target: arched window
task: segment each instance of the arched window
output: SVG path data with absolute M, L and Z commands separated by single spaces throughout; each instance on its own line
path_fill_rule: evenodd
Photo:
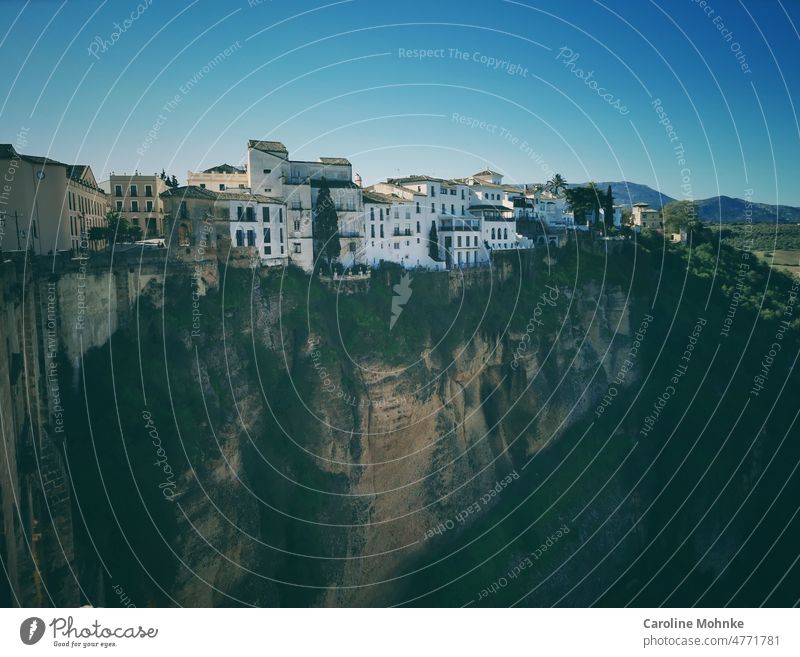
M 495 228 L 492 228 L 491 231 L 491 239 L 496 239 L 496 235 Z

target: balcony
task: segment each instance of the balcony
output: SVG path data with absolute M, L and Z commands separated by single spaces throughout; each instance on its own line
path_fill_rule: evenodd
M 437 224 L 437 230 L 441 232 L 480 231 L 480 219 L 441 218 Z

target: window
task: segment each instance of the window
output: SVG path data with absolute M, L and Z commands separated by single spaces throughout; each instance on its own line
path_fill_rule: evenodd
M 206 187 L 205 183 L 201 183 L 199 186 L 200 188 L 205 189 Z
M 435 197 L 436 196 L 435 189 L 432 185 L 430 189 L 431 195 L 431 197 Z
M 255 215 L 254 208 L 251 206 L 247 206 L 245 209 L 245 220 L 249 222 L 254 222 L 255 220 Z
M 455 208 L 453 204 L 451 204 L 450 209 L 450 213 L 453 215 L 455 215 Z
M 457 193 L 456 189 L 451 189 L 450 191 L 450 195 L 456 195 Z
M 442 203 L 441 206 L 441 212 L 442 214 L 446 214 L 446 208 L 444 203 Z
M 152 191 L 152 185 L 145 185 L 145 196 L 147 197 L 151 197 L 153 196 Z
M 219 184 L 219 191 L 225 191 L 225 184 Z
M 462 246 L 462 237 L 459 235 L 457 238 L 457 246 L 460 247 Z
M 461 199 L 464 200 L 465 198 L 465 191 L 462 187 L 461 192 Z
M 447 194 L 447 190 L 443 187 L 440 187 L 440 192 L 442 195 L 446 195 Z
M 294 226 L 294 230 L 295 232 L 299 232 L 300 230 L 300 220 L 294 220 L 293 224 Z
M 283 222 L 283 217 L 282 208 L 279 208 L 279 224 L 282 224 Z
M 242 230 L 237 230 L 235 234 L 237 247 L 242 247 L 244 244 L 244 235 Z
M 256 234 L 254 230 L 248 230 L 247 233 L 247 243 L 249 247 L 252 247 L 256 245 Z
M 266 245 L 262 248 L 264 248 L 264 254 L 267 255 L 271 255 L 271 245 Z
M 395 219 L 399 218 L 399 209 L 396 207 L 395 207 L 393 212 L 394 216 Z
M 466 255 L 466 263 L 469 264 L 470 262 L 470 252 L 467 252 Z
M 297 242 L 296 241 L 293 245 L 294 253 L 299 255 L 302 251 L 301 250 L 301 243 Z
M 421 186 L 418 185 L 417 188 L 417 192 L 421 192 Z
M 138 195 L 137 186 L 138 185 L 130 185 L 129 191 L 129 195 L 132 197 L 136 197 Z
M 431 205 L 431 213 L 435 213 L 435 205 L 433 202 Z
M 271 169 L 263 169 L 263 173 L 265 174 L 269 174 L 271 173 Z
M 504 230 L 504 239 L 508 240 L 508 232 L 507 228 L 505 229 Z
M 492 240 L 496 239 L 496 233 L 495 228 L 492 228 L 491 231 L 491 238 Z
M 153 210 L 153 202 L 152 200 L 148 200 L 147 202 L 146 200 L 146 211 L 148 212 L 152 212 Z
M 267 243 L 271 242 L 271 232 L 269 227 L 264 227 L 263 232 L 264 242 Z
M 371 207 L 370 210 L 370 220 L 373 221 L 374 221 L 375 218 L 374 207 Z
M 116 210 L 119 212 L 123 211 L 123 201 L 116 201 Z
M 383 221 L 384 215 L 383 209 L 382 207 L 379 211 L 379 215 L 380 221 Z M 387 211 L 388 213 L 388 210 Z
M 374 238 L 375 236 L 375 225 L 373 224 L 370 225 L 371 233 L 371 238 Z
M 123 195 L 122 190 L 122 186 L 120 185 L 115 185 L 115 196 L 120 197 L 124 196 Z
M 139 210 L 139 206 L 138 201 L 132 199 L 131 204 L 131 211 L 134 212 L 138 212 Z
M 421 232 L 420 226 L 420 222 L 418 220 L 416 223 L 416 232 L 419 233 Z
M 356 243 L 351 241 L 350 243 L 349 241 L 349 250 L 351 253 L 355 253 L 356 249 Z
M 416 213 L 419 214 L 421 213 L 420 203 L 417 200 L 416 205 Z
M 461 215 L 464 216 L 465 214 L 465 207 L 463 204 L 461 207 Z
M 399 250 L 400 246 L 400 243 L 398 242 L 394 242 L 393 246 L 395 250 Z
M 380 238 L 384 238 L 384 224 L 381 223 L 380 226 Z
M 262 209 L 262 221 L 265 222 L 269 222 L 270 220 L 270 208 L 267 206 L 263 206 Z
M 241 206 L 237 206 L 237 220 L 241 221 L 242 220 L 243 212 L 243 207 Z

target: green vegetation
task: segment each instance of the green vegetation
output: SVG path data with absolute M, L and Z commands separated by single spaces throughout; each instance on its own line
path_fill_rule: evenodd
M 89 241 L 106 241 L 110 247 L 117 243 L 134 242 L 140 240 L 142 236 L 142 232 L 140 227 L 132 225 L 128 219 L 121 217 L 119 213 L 113 210 L 109 210 L 106 214 L 105 219 L 106 223 L 106 227 L 90 227 L 88 237 Z
M 769 252 L 776 250 L 800 250 L 800 224 L 773 224 L 726 224 L 721 226 L 717 224 L 710 224 L 709 226 L 724 244 L 739 249 Z
M 513 351 L 508 331 L 523 332 L 548 285 L 560 289 L 559 303 L 542 316 L 535 346 L 540 364 L 535 387 L 527 390 L 524 373 L 509 374 L 501 392 L 530 405 L 511 407 L 493 394 L 484 399 L 494 452 L 520 474 L 487 513 L 477 515 L 474 522 L 428 542 L 413 561 L 383 556 L 402 576 L 369 592 L 379 602 L 463 606 L 508 572 L 566 522 L 571 532 L 500 592 L 480 599 L 479 604 L 508 606 L 532 591 L 522 604 L 603 605 L 635 604 L 722 605 L 732 596 L 735 607 L 765 598 L 796 555 L 798 527 L 789 523 L 792 504 L 768 505 L 797 495 L 797 484 L 782 490 L 800 456 L 798 442 L 784 439 L 792 429 L 797 405 L 785 401 L 800 385 L 793 359 L 800 346 L 800 312 L 790 318 L 762 395 L 750 395 L 750 386 L 784 319 L 793 281 L 700 232 L 691 245 L 667 246 L 660 235 L 613 243 L 583 237 L 551 252 L 507 253 L 493 259 L 493 270 L 458 273 L 412 273 L 412 294 L 391 332 L 392 290 L 403 272 L 390 266 L 373 273 L 368 292 L 349 295 L 293 269 L 261 274 L 228 268 L 216 290 L 201 298 L 201 334 L 192 337 L 192 280 L 185 275 L 167 277 L 163 307 L 142 299 L 134 322 L 115 333 L 110 344 L 87 353 L 80 373 L 63 364 L 69 466 L 87 530 L 114 577 L 137 604 L 168 604 L 177 578 L 193 578 L 171 550 L 206 550 L 182 511 L 218 550 L 242 551 L 236 560 L 256 573 L 231 586 L 243 573 L 209 551 L 220 588 L 251 604 L 305 605 L 322 603 L 320 590 L 274 583 L 278 580 L 310 586 L 342 581 L 342 561 L 325 559 L 354 549 L 348 527 L 371 517 L 370 498 L 345 497 L 352 479 L 326 471 L 312 454 L 339 454 L 356 460 L 361 456 L 353 437 L 326 430 L 325 420 L 344 427 L 344 417 L 318 419 L 316 413 L 347 413 L 354 427 L 359 420 L 360 407 L 326 404 L 319 368 L 324 368 L 340 392 L 350 396 L 363 384 L 354 362 L 378 360 L 381 367 L 412 364 L 425 349 L 447 362 L 460 354 L 476 333 Z M 573 369 L 573 356 L 593 364 L 606 357 L 590 325 L 585 346 L 573 326 L 589 326 L 594 311 L 607 312 L 607 292 L 623 296 L 634 331 L 646 315 L 654 317 L 637 358 L 638 378 L 630 375 L 603 416 L 594 416 L 595 401 L 576 406 L 584 386 L 599 385 L 618 368 L 606 359 L 595 378 Z M 673 374 L 699 316 L 706 323 L 688 369 L 653 433 L 641 438 L 642 423 Z M 153 466 L 154 447 L 141 412 L 150 412 L 173 471 L 194 473 L 178 482 L 176 503 L 162 498 L 163 471 Z M 532 438 L 550 435 L 549 415 L 570 418 L 527 468 Z M 770 558 L 744 590 L 737 592 L 741 571 L 757 563 L 771 545 Z M 766 604 L 794 603 L 797 591 L 789 577 Z M 738 305 L 728 336 L 719 334 L 735 295 Z M 612 346 L 624 355 L 632 337 L 624 332 L 613 337 Z M 277 340 L 266 342 L 266 312 L 271 313 Z M 763 520 L 752 542 L 744 542 L 755 517 Z M 215 593 L 214 604 L 235 605 L 238 601 Z M 221 512 L 258 541 L 229 527 Z M 236 455 L 235 469 L 223 463 L 221 453 Z M 711 562 L 703 553 L 719 537 Z M 698 564 L 698 570 L 684 583 L 680 580 Z M 471 485 L 475 499 L 486 491 Z

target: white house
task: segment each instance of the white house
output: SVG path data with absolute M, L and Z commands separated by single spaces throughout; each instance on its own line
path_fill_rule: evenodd
M 245 169 L 227 164 L 222 164 L 199 172 L 187 171 L 187 186 L 195 186 L 212 191 L 222 191 L 242 189 L 249 189 L 249 183 L 248 176 Z

